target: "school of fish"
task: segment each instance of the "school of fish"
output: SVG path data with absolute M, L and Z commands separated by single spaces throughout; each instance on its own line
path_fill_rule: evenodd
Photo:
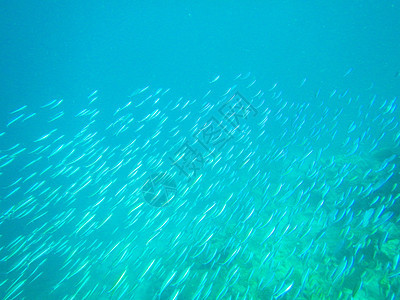
M 400 131 L 397 98 L 385 99 L 368 91 L 358 96 L 350 90 L 313 91 L 311 96 L 291 100 L 277 83 L 267 87 L 260 86 L 251 73 L 231 77 L 217 76 L 207 82 L 207 89 L 200 95 L 177 97 L 171 89 L 146 87 L 133 91 L 124 106 L 111 110 L 98 90 L 73 105 L 61 99 L 52 100 L 37 107 L 29 104 L 15 108 L 1 124 L 0 141 L 0 294 L 2 299 L 337 299 L 400 299 L 400 188 L 399 159 Z M 302 80 L 296 88 L 300 91 L 307 89 L 308 81 Z

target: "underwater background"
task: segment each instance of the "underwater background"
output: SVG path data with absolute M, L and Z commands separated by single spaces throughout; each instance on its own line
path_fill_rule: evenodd
M 88 1 L 4 2 L 0 4 L 0 235 L 0 299 L 398 299 L 400 295 L 400 149 L 399 105 L 400 83 L 400 2 L 393 1 L 207 1 L 188 3 L 173 1 Z

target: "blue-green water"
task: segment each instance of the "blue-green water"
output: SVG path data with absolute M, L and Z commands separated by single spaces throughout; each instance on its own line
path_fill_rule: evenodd
M 51 3 L 10 3 L 1 5 L 0 22 L 1 91 L 0 157 L 0 297 L 7 299 L 398 299 L 400 291 L 399 172 L 400 136 L 398 102 L 400 82 L 400 5 L 394 1 L 325 2 L 294 3 L 287 1 L 248 4 L 203 2 L 194 4 L 116 1 L 112 3 L 58 1 Z

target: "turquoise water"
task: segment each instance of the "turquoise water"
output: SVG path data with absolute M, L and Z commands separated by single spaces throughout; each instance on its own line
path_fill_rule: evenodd
M 316 1 L 300 5 L 285 1 L 250 4 L 204 2 L 200 4 L 115 2 L 108 4 L 95 2 L 82 4 L 62 1 L 58 3 L 3 5 L 1 19 L 1 100 L 3 104 L 0 133 L 0 294 L 2 299 L 397 299 L 399 295 L 400 256 L 399 211 L 399 148 L 400 138 L 398 101 L 400 77 L 399 46 L 400 6 L 395 2 L 339 2 L 332 4 Z

